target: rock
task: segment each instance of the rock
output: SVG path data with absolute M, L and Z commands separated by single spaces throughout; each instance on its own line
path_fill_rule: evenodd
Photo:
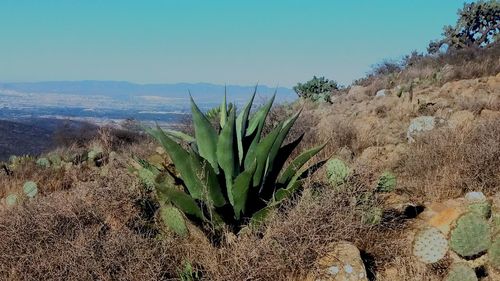
M 330 252 L 318 260 L 315 271 L 307 276 L 306 281 L 314 281 L 318 280 L 327 281 L 368 281 L 365 267 L 361 258 L 360 253 L 357 247 L 347 242 L 340 242 L 333 245 L 331 253 Z
M 457 111 L 452 114 L 449 119 L 448 122 L 449 127 L 454 128 L 460 127 L 465 125 L 469 123 L 474 119 L 474 115 L 472 112 L 465 110 L 460 110 L 462 111 Z
M 385 97 L 387 95 L 387 91 L 386 89 L 382 89 L 378 91 L 377 92 L 375 96 L 376 97 Z
M 442 233 L 446 235 L 451 231 L 452 225 L 456 220 L 461 215 L 467 210 L 465 200 L 461 199 L 450 199 L 440 203 L 436 203 L 428 204 L 423 212 L 419 215 L 419 219 L 422 219 L 424 222 L 424 226 L 431 226 L 439 229 Z
M 436 121 L 435 117 L 431 116 L 421 116 L 411 120 L 410 124 L 407 131 L 407 138 L 410 143 L 415 141 L 414 137 L 419 133 L 425 131 L 429 131 L 435 128 L 436 122 Z

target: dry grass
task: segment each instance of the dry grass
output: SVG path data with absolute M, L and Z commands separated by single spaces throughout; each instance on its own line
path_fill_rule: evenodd
M 123 163 L 111 163 L 110 175 L 98 177 L 86 182 L 76 182 L 71 190 L 65 191 L 60 190 L 8 210 L 0 211 L 0 274 L 0 279 L 7 280 L 177 280 L 181 268 L 189 261 L 207 280 L 288 280 L 293 276 L 302 276 L 314 268 L 315 259 L 326 252 L 330 243 L 342 240 L 353 242 L 376 261 L 369 269 L 374 270 L 382 268 L 382 263 L 393 260 L 399 254 L 404 253 L 404 247 L 397 243 L 397 230 L 406 227 L 401 224 L 388 223 L 378 228 L 361 223 L 362 210 L 353 203 L 353 198 L 371 188 L 374 180 L 366 172 L 358 173 L 346 190 L 339 192 L 312 180 L 308 183 L 304 194 L 290 201 L 271 217 L 266 224 L 237 238 L 229 234 L 222 245 L 216 248 L 193 229 L 190 239 L 177 238 L 167 234 L 161 239 L 154 238 L 158 230 L 152 225 L 154 208 L 146 208 L 144 197 L 136 180 L 132 175 L 124 173 Z
M 457 129 L 444 128 L 432 131 L 420 137 L 417 142 L 410 146 L 400 164 L 401 171 L 405 188 L 417 199 L 435 201 L 441 199 L 457 197 L 468 191 L 482 191 L 490 195 L 500 192 L 500 118 L 488 121 L 482 121 L 466 127 Z
M 469 79 L 495 75 L 500 72 L 500 44 L 494 44 L 489 47 L 480 49 L 475 48 L 455 50 L 437 55 L 424 55 L 415 53 L 403 59 L 402 62 L 383 62 L 374 66 L 373 70 L 364 78 L 357 80 L 356 85 L 368 86 L 368 94 L 373 95 L 380 89 L 392 88 L 397 85 L 402 85 L 412 83 L 425 83 L 438 85 L 442 85 L 447 82 L 465 79 Z

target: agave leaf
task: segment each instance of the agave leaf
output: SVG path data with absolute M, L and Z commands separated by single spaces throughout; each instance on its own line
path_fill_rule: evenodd
M 248 118 L 252 105 L 254 99 L 256 94 L 257 88 L 257 86 L 256 86 L 253 94 L 248 102 L 238 116 L 236 120 L 236 132 L 237 138 L 238 154 L 239 164 L 242 165 L 244 155 L 243 140 L 244 137 L 247 129 L 248 122 Z
M 232 190 L 233 194 L 232 196 L 234 199 L 234 203 L 232 202 L 233 207 L 236 219 L 240 219 L 240 214 L 245 212 L 245 207 L 246 207 L 248 191 L 251 185 L 253 176 L 257 165 L 256 160 L 249 169 L 244 171 L 235 178 L 234 185 L 234 189 Z
M 176 168 L 179 172 L 191 196 L 196 199 L 201 199 L 203 194 L 203 186 L 197 174 L 201 171 L 201 168 L 199 162 L 176 142 L 169 137 L 158 127 L 157 130 L 147 129 L 147 131 L 161 143 L 165 150 L 169 155 Z
M 277 183 L 283 184 L 287 184 L 294 176 L 304 164 L 325 147 L 326 143 L 325 144 L 315 147 L 306 151 L 301 154 L 291 162 L 287 168 L 279 178 Z
M 298 180 L 299 176 L 292 178 L 289 185 L 285 188 L 281 188 L 277 190 L 274 196 L 274 202 L 279 203 L 283 201 L 284 199 L 288 198 L 297 191 L 297 189 L 301 186 L 303 182 L 300 180 Z
M 195 136 L 200 156 L 206 159 L 212 166 L 215 172 L 218 173 L 218 168 L 216 152 L 217 138 L 217 133 L 213 127 L 208 119 L 203 114 L 195 103 L 192 97 L 190 97 L 191 101 L 191 106 L 194 129 L 195 129 Z
M 257 166 L 256 170 L 254 174 L 253 183 L 254 187 L 258 186 L 263 182 L 264 172 L 266 166 L 269 153 L 273 145 L 281 130 L 282 124 L 280 124 L 272 131 L 258 144 L 256 148 L 256 152 L 255 156 L 257 161 Z
M 269 200 L 272 196 L 274 192 L 277 188 L 284 187 L 285 186 L 276 182 L 278 177 L 291 153 L 296 148 L 303 138 L 304 134 L 301 134 L 298 138 L 280 148 L 275 159 L 271 169 L 267 172 L 265 180 L 259 195 L 265 200 Z
M 196 141 L 195 138 L 189 135 L 179 131 L 171 130 L 164 130 L 165 134 L 166 134 L 171 137 L 173 137 L 178 140 L 184 141 L 190 143 L 192 143 Z
M 224 92 L 224 97 L 223 102 L 220 107 L 220 127 L 223 128 L 224 128 L 228 116 L 227 115 L 227 105 L 227 88 L 225 85 Z
M 285 188 L 281 188 L 277 190 L 274 196 L 274 202 L 279 203 L 285 199 L 288 198 L 296 192 L 302 185 L 304 179 L 315 172 L 324 165 L 328 161 L 324 160 L 317 163 L 308 168 L 303 168 L 298 171 L 290 180 Z
M 202 183 L 207 191 L 208 193 L 208 199 L 210 199 L 210 202 L 214 204 L 215 207 L 221 207 L 225 205 L 226 201 L 222 192 L 217 176 L 213 170 L 210 164 L 204 159 L 202 159 L 201 168 L 202 166 Z
M 251 143 L 248 149 L 244 164 L 245 170 L 252 164 L 253 160 L 256 156 L 256 149 L 261 139 L 261 135 L 265 120 L 275 98 L 275 95 L 273 95 L 266 105 L 260 108 L 255 114 L 250 121 L 246 136 L 249 136 L 255 134 Z M 257 124 L 255 133 L 252 128 L 253 124 Z
M 234 152 L 234 148 L 235 116 L 235 110 L 233 109 L 229 112 L 229 117 L 225 126 L 220 133 L 217 145 L 217 159 L 220 166 L 224 172 L 224 177 L 225 175 L 227 193 L 229 200 L 232 205 L 234 204 L 233 199 L 232 187 L 233 177 L 235 176 L 236 168 L 236 156 Z
M 249 136 L 253 134 L 255 130 L 261 131 L 268 113 L 270 110 L 275 99 L 276 94 L 276 90 L 273 95 L 269 100 L 264 106 L 260 107 L 258 111 L 254 113 L 254 115 L 250 118 L 248 127 L 246 132 L 246 136 Z M 260 133 L 256 134 L 260 136 Z
M 250 220 L 250 226 L 251 224 L 254 228 L 255 227 L 261 224 L 266 218 L 274 208 L 277 205 L 275 204 L 271 204 L 261 209 L 253 214 Z
M 178 208 L 187 214 L 192 215 L 202 220 L 206 220 L 201 210 L 196 203 L 196 201 L 189 195 L 177 189 L 166 184 L 159 184 L 157 187 L 157 192 L 160 193 L 160 198 L 164 198 L 168 200 Z
M 299 116 L 302 110 L 299 110 L 298 112 L 291 117 L 285 121 L 280 132 L 275 141 L 269 153 L 268 162 L 266 168 L 266 175 L 268 169 L 272 169 L 274 166 L 274 161 L 283 143 L 291 128 L 292 127 Z

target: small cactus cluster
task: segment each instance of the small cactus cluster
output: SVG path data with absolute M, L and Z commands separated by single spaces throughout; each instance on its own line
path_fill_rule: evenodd
M 23 188 L 23 196 L 22 196 L 17 193 L 9 193 L 5 198 L 5 203 L 7 207 L 12 207 L 16 205 L 22 201 L 24 196 L 24 198 L 32 199 L 35 198 L 38 193 L 38 187 L 36 183 L 32 181 L 28 181 L 24 183 Z
M 59 155 L 55 154 L 52 154 L 47 157 L 41 157 L 37 159 L 35 163 L 39 166 L 43 168 L 48 168 L 50 167 L 59 168 L 63 167 L 64 162 Z
M 376 199 L 378 193 L 387 193 L 395 190 L 397 182 L 396 176 L 392 172 L 386 171 L 379 176 L 376 188 L 372 191 L 363 193 L 356 199 L 356 204 L 362 208 L 362 220 L 365 224 L 376 225 L 382 221 L 383 211 L 381 208 L 374 206 Z M 352 173 L 352 172 L 348 165 L 338 158 L 332 158 L 326 162 L 326 173 L 328 182 L 335 188 L 337 189 L 347 182 Z
M 413 247 L 413 255 L 418 259 L 424 263 L 431 264 L 442 260 L 448 253 L 454 262 L 451 266 L 445 280 L 449 281 L 462 280 L 478 280 L 474 270 L 474 268 L 481 266 L 486 266 L 495 270 L 500 270 L 500 233 L 496 218 L 500 217 L 498 212 L 484 196 L 482 197 L 477 196 L 472 200 L 466 196 L 466 200 L 467 204 L 464 209 L 466 211 L 452 223 L 452 227 L 450 233 L 445 233 L 440 229 L 432 227 L 427 227 L 417 232 L 414 238 Z
M 326 164 L 326 168 L 327 178 L 331 185 L 335 187 L 339 186 L 345 183 L 350 175 L 351 171 L 349 167 L 341 160 L 337 158 L 335 158 L 328 160 Z
M 390 192 L 394 191 L 395 187 L 396 187 L 397 181 L 396 177 L 392 172 L 386 171 L 380 176 L 377 185 L 377 191 L 382 192 Z

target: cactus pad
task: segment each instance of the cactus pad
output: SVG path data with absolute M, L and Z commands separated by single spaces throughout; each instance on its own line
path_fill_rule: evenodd
M 36 162 L 37 165 L 41 167 L 46 168 L 50 167 L 50 161 L 46 158 L 39 158 Z
M 160 208 L 160 215 L 162 220 L 167 227 L 171 230 L 177 234 L 181 236 L 185 236 L 188 232 L 184 217 L 183 216 L 181 212 L 176 208 L 172 206 L 164 206 Z
M 374 225 L 378 225 L 382 220 L 383 212 L 381 208 L 376 207 L 372 207 L 363 213 L 363 218 L 362 216 L 363 221 L 365 224 Z
M 452 250 L 463 257 L 468 257 L 476 255 L 487 250 L 490 243 L 490 228 L 487 221 L 482 217 L 473 212 L 469 212 L 460 217 L 456 223 L 456 227 L 451 231 L 450 245 Z
M 478 279 L 474 270 L 465 263 L 456 263 L 451 266 L 449 271 L 445 279 L 445 281 L 477 281 Z
M 6 198 L 6 205 L 10 207 L 16 205 L 18 201 L 18 196 L 15 194 L 9 194 Z
M 488 255 L 491 265 L 497 269 L 499 269 L 500 271 L 500 236 L 497 236 L 494 240 L 488 251 Z
M 382 192 L 391 192 L 395 189 L 396 185 L 397 182 L 396 177 L 393 173 L 389 172 L 384 172 L 380 177 L 378 181 L 377 187 L 377 191 Z
M 350 170 L 348 166 L 341 160 L 336 158 L 332 159 L 331 159 L 326 163 L 326 167 L 327 177 L 330 183 L 335 186 L 345 183 L 350 174 Z
M 26 196 L 30 198 L 34 198 L 37 195 L 38 191 L 37 185 L 35 182 L 31 181 L 27 181 L 23 186 L 23 190 Z
M 489 218 L 491 214 L 491 205 L 490 203 L 485 201 L 486 202 L 474 203 L 468 205 L 468 210 L 475 213 L 480 216 L 484 218 Z
M 437 262 L 443 258 L 446 254 L 448 250 L 448 242 L 443 234 L 436 228 L 432 227 L 428 227 L 421 230 L 416 234 L 414 239 L 413 246 L 413 253 L 417 258 L 423 262 L 428 264 Z
M 149 170 L 145 168 L 141 168 L 138 170 L 138 174 L 140 179 L 142 183 L 146 188 L 151 190 L 154 189 L 155 185 L 155 176 L 152 171 Z

